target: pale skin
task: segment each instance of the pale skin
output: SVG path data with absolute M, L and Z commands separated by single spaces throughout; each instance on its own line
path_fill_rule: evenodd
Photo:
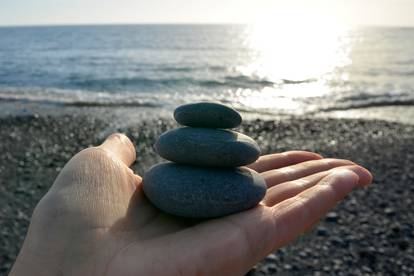
M 142 179 L 128 167 L 136 160 L 135 148 L 128 138 L 121 134 L 113 134 L 102 145 L 84 150 L 73 157 L 62 170 L 49 191 L 36 206 L 24 244 L 9 275 L 242 275 L 263 258 L 307 231 L 354 188 L 366 186 L 371 182 L 372 176 L 367 170 L 350 161 L 338 159 L 326 159 L 317 154 L 303 151 L 293 151 L 263 156 L 249 167 L 261 173 L 268 186 L 267 194 L 259 205 L 249 210 L 229 216 L 201 222 L 197 222 L 168 215 L 155 208 L 145 197 L 142 190 Z

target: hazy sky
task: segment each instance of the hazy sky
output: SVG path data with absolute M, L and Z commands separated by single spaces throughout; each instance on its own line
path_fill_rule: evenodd
M 318 19 L 329 17 L 347 24 L 368 25 L 414 26 L 414 0 L 207 0 L 203 1 L 197 0 L 0 0 L 0 25 L 32 25 L 55 24 L 82 24 L 105 23 L 251 23 L 266 17 L 271 18 L 281 15 L 292 18 L 296 15 L 296 11 L 301 11 L 300 14 L 308 13 L 307 20 Z M 303 20 L 302 17 L 298 16 L 298 20 Z

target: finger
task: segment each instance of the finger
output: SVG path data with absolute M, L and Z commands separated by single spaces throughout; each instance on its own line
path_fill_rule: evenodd
M 266 171 L 283 167 L 299 163 L 310 160 L 322 159 L 323 157 L 318 154 L 310 152 L 302 151 L 290 151 L 282 153 L 272 154 L 262 156 L 255 162 L 249 165 L 248 167 L 260 173 Z
M 116 133 L 109 136 L 99 147 L 112 154 L 128 166 L 130 166 L 136 159 L 136 153 L 134 145 L 131 141 L 125 134 Z
M 348 160 L 338 159 L 322 159 L 316 160 L 306 161 L 298 164 L 264 172 L 261 174 L 264 178 L 268 187 L 269 188 L 284 182 L 290 181 L 304 177 L 313 174 L 320 172 L 329 170 L 333 168 L 348 165 L 354 165 L 354 163 Z
M 324 177 L 328 175 L 330 171 L 324 171 L 322 172 L 316 173 L 299 179 L 286 182 L 277 185 L 269 188 L 266 193 L 265 197 L 262 201 L 263 204 L 267 206 L 272 206 L 284 200 L 294 196 L 308 188 L 312 187 Z
M 268 189 L 265 197 L 263 200 L 263 204 L 267 206 L 272 206 L 281 202 L 289 198 L 293 197 L 307 189 L 315 185 L 323 178 L 334 171 L 339 169 L 340 170 L 344 168 L 352 171 L 358 175 L 359 179 L 358 186 L 365 186 L 372 182 L 372 176 L 370 172 L 364 168 L 360 166 L 356 165 L 351 166 L 346 166 L 325 171 L 314 174 L 298 179 L 291 181 L 285 182 L 275 186 Z
M 314 186 L 297 195 L 278 204 L 272 207 L 275 221 L 275 232 L 274 247 L 278 248 L 286 244 L 304 232 L 332 208 L 351 191 L 358 186 L 359 178 L 356 173 L 348 169 L 339 169 L 332 172 L 325 177 Z

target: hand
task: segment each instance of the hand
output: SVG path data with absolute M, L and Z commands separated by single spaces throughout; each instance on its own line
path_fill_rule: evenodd
M 44 196 L 35 209 L 26 239 L 10 275 L 242 275 L 268 254 L 285 245 L 307 230 L 353 189 L 371 183 L 371 175 L 367 170 L 349 161 L 337 159 L 324 159 L 315 153 L 295 151 L 263 156 L 250 167 L 263 175 L 268 186 L 266 197 L 257 207 L 234 215 L 197 223 L 168 215 L 158 210 L 149 203 L 143 194 L 141 180 L 129 167 L 135 161 L 135 148 L 126 136 L 117 134 L 110 136 L 101 146 L 84 150 L 72 158 L 62 170 L 48 193 Z

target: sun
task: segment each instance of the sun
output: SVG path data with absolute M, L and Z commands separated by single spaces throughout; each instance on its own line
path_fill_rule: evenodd
M 344 32 L 348 29 L 335 19 L 327 15 L 316 10 L 310 10 L 292 6 L 290 7 L 278 8 L 274 7 L 261 14 L 253 25 L 249 28 L 246 43 L 251 51 L 251 60 L 242 68 L 248 73 L 253 74 L 273 81 L 283 79 L 295 81 L 300 81 L 309 79 L 318 78 L 322 75 L 329 72 L 334 68 L 348 63 L 347 55 L 346 42 L 342 40 Z

